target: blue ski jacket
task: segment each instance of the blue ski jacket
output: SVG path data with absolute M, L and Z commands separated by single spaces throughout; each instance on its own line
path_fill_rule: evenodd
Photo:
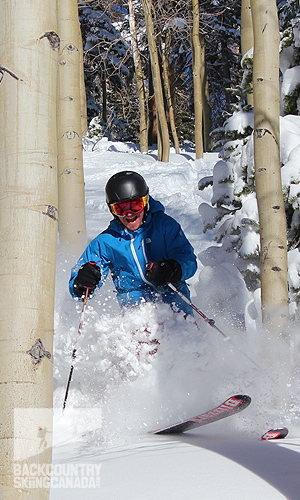
M 186 303 L 168 286 L 157 287 L 145 278 L 146 263 L 171 259 L 175 259 L 182 267 L 182 281 L 176 285 L 182 294 L 190 298 L 189 291 L 185 280 L 193 276 L 197 270 L 196 256 L 191 245 L 185 236 L 179 224 L 171 217 L 164 213 L 165 209 L 161 203 L 150 197 L 150 206 L 145 222 L 134 232 L 129 230 L 116 219 L 112 220 L 108 228 L 97 236 L 88 246 L 72 270 L 69 286 L 71 295 L 76 297 L 73 288 L 73 283 L 80 267 L 87 262 L 94 262 L 101 268 L 101 279 L 98 286 L 101 287 L 110 269 L 120 307 L 131 307 L 138 304 L 142 301 L 162 301 L 172 305 L 175 310 L 180 309 L 192 315 L 192 308 Z

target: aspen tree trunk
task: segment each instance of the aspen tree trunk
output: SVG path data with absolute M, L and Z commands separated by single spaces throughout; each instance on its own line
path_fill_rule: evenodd
M 135 74 L 137 85 L 139 102 L 140 116 L 140 149 L 142 153 L 148 153 L 148 131 L 146 109 L 146 101 L 144 79 L 143 70 L 139 51 L 138 47 L 136 27 L 135 18 L 132 0 L 128 0 L 129 12 L 129 20 L 131 39 L 131 44 L 133 53 L 133 57 L 135 69 Z
M 159 62 L 155 38 L 152 16 L 152 4 L 151 0 L 142 0 L 143 7 L 145 18 L 150 56 L 152 73 L 157 115 L 158 119 L 158 161 L 168 162 L 169 160 L 170 145 L 169 140 L 169 134 L 165 111 L 163 94 Z
M 254 128 L 255 177 L 260 226 L 261 254 L 261 285 L 263 322 L 272 325 L 272 331 L 277 331 L 288 315 L 287 258 L 286 219 L 282 191 L 280 165 L 279 100 L 279 33 L 276 0 L 251 0 L 251 5 L 254 33 L 254 72 L 253 76 L 254 94 Z
M 43 465 L 46 471 L 51 463 L 52 423 L 52 354 L 57 231 L 57 166 L 56 99 L 58 47 L 56 0 L 44 0 L 40 3 L 29 0 L 0 1 L 0 163 L 0 287 L 2 295 L 0 313 L 0 435 L 1 449 L 0 472 L 0 495 L 3 500 L 45 500 L 49 497 L 48 478 L 44 477 L 44 486 L 30 488 L 28 482 L 20 485 L 20 480 L 28 478 L 28 468 Z M 43 475 L 37 474 L 32 480 L 43 479 Z
M 164 161 L 162 160 L 163 156 L 163 139 L 161 126 L 159 113 L 157 111 L 157 129 L 158 147 L 158 161 Z
M 170 36 L 169 31 L 166 35 L 165 50 L 162 50 L 163 77 L 164 88 L 165 90 L 165 94 L 167 101 L 168 108 L 170 121 L 170 125 L 176 154 L 180 154 L 179 142 L 177 134 L 175 119 L 175 114 L 172 100 L 171 89 L 169 79 L 169 66 L 168 62 L 169 58 L 170 40 Z
M 241 47 L 242 57 L 252 48 L 254 44 L 253 31 L 252 21 L 251 4 L 251 0 L 242 0 L 241 5 Z M 247 103 L 253 107 L 253 94 L 247 94 Z
M 151 146 L 155 143 L 157 143 L 157 128 L 156 105 L 154 93 L 152 74 L 151 65 L 150 59 L 148 62 L 148 72 L 147 70 L 148 78 L 148 92 L 149 96 L 148 107 L 149 125 L 148 132 L 148 145 Z
M 86 242 L 85 207 L 82 146 L 81 104 L 80 91 L 80 57 L 78 9 L 77 0 L 57 1 L 58 17 L 58 32 L 61 40 L 59 53 L 58 78 L 58 101 L 57 110 L 58 120 L 57 124 L 58 142 L 58 184 L 59 206 L 59 231 L 60 243 L 66 251 L 77 256 L 84 250 Z
M 196 159 L 203 158 L 203 125 L 202 121 L 203 109 L 201 64 L 201 47 L 199 33 L 199 0 L 192 0 L 193 14 L 192 46 L 193 62 L 193 71 L 194 93 L 195 130 Z
M 203 147 L 204 151 L 209 151 L 211 148 L 211 140 L 210 136 L 211 128 L 211 112 L 209 94 L 206 65 L 205 49 L 205 45 L 204 36 L 200 35 L 201 53 L 201 75 L 203 75 L 202 82 L 203 109 Z
M 80 98 L 81 120 L 81 125 L 82 135 L 83 137 L 86 133 L 88 129 L 87 118 L 87 109 L 86 92 L 85 88 L 84 69 L 84 60 L 83 45 L 80 24 L 79 25 L 79 47 L 80 69 Z

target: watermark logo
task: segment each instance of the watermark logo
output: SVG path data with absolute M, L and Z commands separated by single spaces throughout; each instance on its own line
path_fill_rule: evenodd
M 33 463 L 26 464 L 14 463 L 14 488 L 26 490 L 38 488 L 69 489 L 80 489 L 99 488 L 100 484 L 100 474 L 101 464 L 83 463 L 46 464 Z
M 48 450 L 53 446 L 61 446 L 67 443 L 75 442 L 82 438 L 82 436 L 89 432 L 95 431 L 101 427 L 102 419 L 101 408 L 74 408 L 67 410 L 62 414 L 61 409 L 43 408 L 14 408 L 14 461 L 19 462 L 33 458 Z M 52 435 L 53 421 L 53 413 L 54 415 L 54 435 Z
M 15 488 L 23 490 L 38 488 L 85 488 L 98 488 L 100 484 L 100 472 L 101 464 L 95 463 L 60 463 L 52 464 L 46 461 L 51 458 L 51 448 L 80 441 L 83 435 L 101 428 L 101 408 L 73 408 L 63 413 L 54 409 L 54 440 L 52 435 L 53 421 L 53 408 L 15 408 L 14 413 L 14 484 Z
M 14 408 L 14 461 L 17 462 L 37 456 L 52 447 L 52 426 L 53 414 L 52 409 L 46 408 Z

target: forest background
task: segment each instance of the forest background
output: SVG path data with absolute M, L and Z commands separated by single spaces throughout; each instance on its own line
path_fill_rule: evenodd
M 85 55 L 84 61 L 88 119 L 90 127 L 88 135 L 106 136 L 110 139 L 139 143 L 139 108 L 138 95 L 134 69 L 134 59 L 132 47 L 132 33 L 129 23 L 131 1 L 116 0 L 108 1 L 93 0 L 86 2 L 80 1 L 78 5 Z M 251 71 L 245 77 L 245 72 L 251 65 L 248 58 L 242 62 L 241 33 L 241 0 L 199 1 L 199 26 L 200 40 L 205 52 L 205 72 L 203 85 L 206 90 L 203 104 L 206 115 L 205 123 L 207 127 L 204 146 L 206 151 L 221 147 L 222 142 L 218 141 L 224 132 L 224 122 L 237 106 L 246 109 Z M 179 144 L 194 144 L 194 120 L 193 53 L 191 41 L 193 24 L 192 2 L 165 2 L 153 0 L 154 30 L 161 66 L 161 73 L 163 73 L 163 61 L 167 59 L 167 70 Z M 157 143 L 156 113 L 150 67 L 149 50 L 142 2 L 135 1 L 133 4 L 138 47 L 141 57 L 146 94 L 149 125 L 149 145 Z M 297 16 L 299 12 L 299 0 L 277 0 L 280 30 L 284 46 L 294 44 L 293 29 L 297 24 Z M 295 104 L 297 99 L 295 95 L 286 112 L 298 114 Z M 298 64 L 297 57 L 294 64 Z
M 222 244 L 225 255 L 229 254 L 242 275 L 248 289 L 252 292 L 260 288 L 260 260 L 259 223 L 257 209 L 249 211 L 244 205 L 256 207 L 256 194 L 254 164 L 252 159 L 254 119 L 253 104 L 253 38 L 252 25 L 247 18 L 250 0 L 232 0 L 227 2 L 215 0 L 211 2 L 199 2 L 199 40 L 201 47 L 201 121 L 197 123 L 197 99 L 195 81 L 195 46 L 192 41 L 195 22 L 194 2 L 152 2 L 153 28 L 158 54 L 164 97 L 164 108 L 168 125 L 168 138 L 178 153 L 180 147 L 196 147 L 196 158 L 202 158 L 202 151 L 218 151 L 222 160 L 217 164 L 212 177 L 199 180 L 199 190 L 213 185 L 212 207 L 203 203 L 199 209 L 205 231 L 220 225 L 217 243 Z M 88 125 L 87 136 L 96 143 L 103 137 L 113 140 L 139 143 L 142 151 L 140 112 L 133 39 L 135 33 L 143 73 L 142 77 L 145 91 L 146 127 L 148 134 L 145 152 L 159 141 L 157 120 L 147 30 L 142 2 L 120 1 L 107 2 L 79 2 L 79 14 L 83 38 Z M 288 127 L 294 115 L 293 126 L 298 126 L 300 86 L 299 68 L 300 52 L 299 29 L 300 17 L 298 0 L 277 0 L 280 37 L 280 69 L 279 74 L 280 96 L 281 134 L 289 135 L 290 146 L 286 149 L 286 140 L 282 141 L 280 163 L 282 180 L 288 236 L 288 252 L 297 251 L 300 238 L 299 193 L 300 172 L 298 167 L 289 163 L 291 150 L 295 147 L 293 155 L 295 159 L 298 143 L 294 131 Z M 289 285 L 292 317 L 298 302 L 300 288 L 297 263 L 295 267 L 296 279 L 289 276 Z M 197 131 L 202 126 L 202 150 L 197 156 Z M 129 25 L 132 15 L 135 20 L 135 30 Z

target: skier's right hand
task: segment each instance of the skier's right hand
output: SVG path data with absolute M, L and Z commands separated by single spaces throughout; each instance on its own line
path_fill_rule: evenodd
M 87 287 L 89 290 L 89 297 L 93 293 L 101 278 L 101 274 L 100 269 L 96 264 L 91 262 L 87 262 L 87 263 L 80 267 L 77 276 L 74 281 L 73 288 L 76 295 L 81 298 L 85 296 Z

